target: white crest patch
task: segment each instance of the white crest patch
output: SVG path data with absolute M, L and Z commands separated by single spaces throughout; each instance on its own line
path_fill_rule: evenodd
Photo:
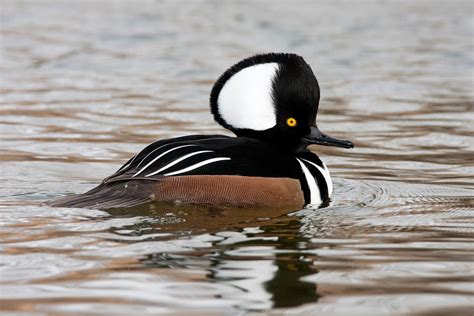
M 276 74 L 278 67 L 278 63 L 267 63 L 248 67 L 241 70 L 235 74 L 225 83 L 220 92 L 218 98 L 218 111 L 220 115 L 226 123 L 235 128 L 258 130 L 265 130 L 276 126 L 276 118 L 275 107 L 272 96 L 272 81 Z

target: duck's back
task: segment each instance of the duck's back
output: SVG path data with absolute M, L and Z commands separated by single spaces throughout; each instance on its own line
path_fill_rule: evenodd
M 241 137 L 231 137 L 219 135 L 194 135 L 158 141 L 148 146 L 122 166 L 117 172 L 103 181 L 101 185 L 83 194 L 66 197 L 52 202 L 52 206 L 97 208 L 102 209 L 124 207 L 129 207 L 153 201 L 190 203 L 212 205 L 247 207 L 286 206 L 301 207 L 306 200 L 299 180 L 303 175 L 297 161 L 294 156 L 281 153 L 263 142 L 253 139 Z

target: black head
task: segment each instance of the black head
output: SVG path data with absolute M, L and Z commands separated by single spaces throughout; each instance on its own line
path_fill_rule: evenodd
M 216 121 L 226 128 L 232 131 L 238 136 L 255 138 L 272 144 L 285 150 L 297 151 L 305 148 L 310 144 L 317 144 L 349 148 L 353 147 L 351 142 L 334 139 L 319 132 L 316 126 L 316 118 L 320 96 L 319 84 L 310 67 L 302 57 L 294 54 L 270 53 L 251 57 L 243 60 L 228 69 L 217 81 L 212 89 L 210 98 L 211 110 Z

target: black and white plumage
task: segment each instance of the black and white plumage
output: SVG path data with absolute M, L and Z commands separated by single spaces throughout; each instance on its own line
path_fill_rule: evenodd
M 293 54 L 266 54 L 248 58 L 231 67 L 217 81 L 212 90 L 210 100 L 212 113 L 217 122 L 235 133 L 237 137 L 217 135 L 194 135 L 162 140 L 149 145 L 123 165 L 117 172 L 104 180 L 101 185 L 84 194 L 68 197 L 52 202 L 53 206 L 109 208 L 131 206 L 153 201 L 170 201 L 177 200 L 191 203 L 220 204 L 239 206 L 262 206 L 301 204 L 319 205 L 328 200 L 332 192 L 332 183 L 328 170 L 319 157 L 306 148 L 311 144 L 327 145 L 351 148 L 353 143 L 332 138 L 321 133 L 316 126 L 316 117 L 319 101 L 319 85 L 311 69 L 301 57 Z

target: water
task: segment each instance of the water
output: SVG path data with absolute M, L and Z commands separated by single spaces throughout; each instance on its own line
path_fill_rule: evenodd
M 161 1 L 125 2 L 1 1 L 0 126 L 0 309 L 3 315 L 153 315 L 157 314 L 216 315 L 241 313 L 342 315 L 353 314 L 471 315 L 474 307 L 473 140 L 473 4 L 468 1 L 365 1 L 277 2 Z M 355 141 L 355 150 L 313 147 L 330 168 L 336 186 L 329 208 L 307 209 L 289 214 L 268 210 L 218 211 L 181 206 L 117 212 L 80 209 L 52 208 L 41 205 L 46 199 L 85 191 L 110 174 L 138 150 L 157 139 L 195 133 L 227 133 L 214 123 L 208 109 L 208 94 L 214 80 L 231 64 L 256 52 L 285 51 L 300 53 L 313 67 L 323 89 L 318 126 L 327 133 Z

